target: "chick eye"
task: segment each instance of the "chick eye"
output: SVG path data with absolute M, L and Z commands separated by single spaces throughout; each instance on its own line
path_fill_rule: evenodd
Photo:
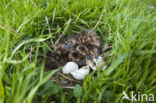
M 87 58 L 90 59 L 91 59 L 91 55 L 88 55 Z
M 66 49 L 67 48 L 70 48 L 74 46 L 74 44 L 70 43 L 69 43 L 65 44 Z

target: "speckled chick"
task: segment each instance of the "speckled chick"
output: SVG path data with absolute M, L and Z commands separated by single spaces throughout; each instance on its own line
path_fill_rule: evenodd
M 46 63 L 47 67 L 51 69 L 55 69 L 59 67 L 64 66 L 67 62 L 72 61 L 77 63 L 79 67 L 85 66 L 86 65 L 86 61 L 91 60 L 96 56 L 98 55 L 99 51 L 100 44 L 98 35 L 92 30 L 84 29 L 84 30 L 80 32 L 81 33 L 74 36 L 68 38 L 59 43 L 53 47 L 53 52 L 48 52 L 47 55 L 48 57 Z

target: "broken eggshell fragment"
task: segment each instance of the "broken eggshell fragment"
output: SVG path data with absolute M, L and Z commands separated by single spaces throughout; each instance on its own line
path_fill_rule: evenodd
M 65 66 L 62 68 L 62 72 L 65 74 L 67 74 L 76 70 L 78 70 L 78 65 L 74 62 L 67 62 Z
M 102 65 L 104 62 L 102 57 L 100 56 L 98 56 L 94 58 L 92 63 L 92 61 L 87 61 L 87 65 L 91 67 L 92 70 L 96 70 L 98 66 Z
M 102 57 L 101 56 L 97 56 L 99 57 L 93 59 L 94 63 L 95 61 L 96 66 L 99 66 L 103 64 L 104 62 Z
M 91 69 L 96 70 L 96 67 L 93 62 L 89 61 L 86 62 L 86 63 Z
M 82 80 L 86 78 L 85 77 L 88 75 L 89 71 L 90 71 L 89 66 L 85 66 L 83 67 L 78 70 L 71 72 L 71 74 L 74 78 L 78 80 Z
M 78 64 L 77 64 L 74 62 L 67 62 L 65 66 L 64 66 L 62 70 L 64 74 L 69 74 L 69 73 L 77 80 L 81 80 L 85 79 L 85 77 L 89 74 L 90 70 L 90 68 L 94 70 L 96 70 L 98 66 L 102 65 L 104 62 L 101 56 L 97 56 L 99 57 L 93 59 L 93 62 L 89 60 L 88 62 L 87 60 L 87 66 L 83 66 L 82 68 L 78 69 Z M 104 69 L 107 67 L 102 68 Z

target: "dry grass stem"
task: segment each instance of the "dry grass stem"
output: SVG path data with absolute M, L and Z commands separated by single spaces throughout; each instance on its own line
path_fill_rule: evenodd
M 58 39 L 55 43 L 55 45 L 58 44 L 58 43 L 63 36 L 64 38 L 65 33 L 67 30 L 70 24 L 72 19 L 69 19 L 66 26 L 64 30 L 60 36 L 60 38 L 58 38 Z
M 105 8 L 102 12 L 102 13 L 97 23 L 94 27 L 93 29 L 94 31 L 99 24 L 102 18 L 105 11 Z
M 54 8 L 53 15 L 52 22 L 54 22 L 56 13 L 56 8 Z

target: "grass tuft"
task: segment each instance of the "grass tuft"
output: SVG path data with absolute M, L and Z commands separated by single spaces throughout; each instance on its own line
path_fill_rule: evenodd
M 99 103 L 109 103 L 128 102 L 126 101 L 121 101 L 123 91 L 129 94 L 131 91 L 149 94 L 155 94 L 156 88 L 156 70 L 155 72 L 156 64 L 156 11 L 156 5 L 154 0 L 80 0 L 1 0 L 0 3 L 0 73 L 0 102 L 11 103 L 39 103 L 37 102 L 46 103 L 55 102 L 70 103 L 88 103 L 92 102 Z M 97 77 L 95 78 L 93 73 L 89 74 L 83 82 L 83 87 L 77 84 L 74 89 L 62 89 L 59 83 L 48 82 L 51 76 L 61 69 L 48 71 L 46 74 L 44 71 L 46 56 L 46 52 L 50 49 L 51 45 L 47 44 L 47 40 L 53 42 L 58 40 L 64 36 L 69 36 L 79 32 L 84 28 L 88 28 L 89 29 L 94 28 L 98 33 L 101 39 L 101 43 L 104 44 L 108 43 L 112 45 L 111 57 L 107 59 L 106 64 L 110 64 L 110 67 L 102 72 L 97 70 Z M 39 61 L 39 57 L 44 58 Z

